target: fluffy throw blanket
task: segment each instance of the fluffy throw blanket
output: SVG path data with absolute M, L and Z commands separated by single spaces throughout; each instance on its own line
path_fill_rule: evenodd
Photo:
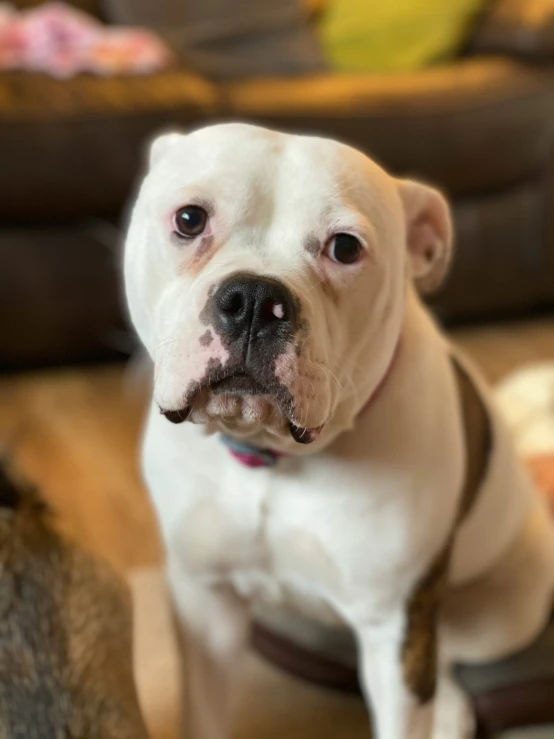
M 143 29 L 105 26 L 97 19 L 64 3 L 50 2 L 28 10 L 18 11 L 8 4 L 0 3 L 0 69 L 38 71 L 59 78 L 67 78 L 83 72 L 105 75 L 150 73 L 171 66 L 173 59 L 172 54 L 163 41 L 151 32 Z

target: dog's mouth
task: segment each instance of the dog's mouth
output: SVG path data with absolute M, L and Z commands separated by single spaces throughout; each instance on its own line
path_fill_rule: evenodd
M 208 386 L 213 393 L 242 397 L 247 395 L 252 396 L 264 396 L 269 394 L 262 384 L 257 381 L 247 373 L 243 372 L 237 372 L 237 373 L 217 381 Z
M 323 427 L 313 428 L 308 428 L 297 425 L 292 418 L 286 403 L 282 402 L 277 393 L 266 386 L 244 371 L 238 371 L 214 379 L 198 387 L 185 406 L 176 410 L 168 410 L 160 409 L 162 414 L 172 423 L 178 424 L 190 419 L 192 414 L 195 402 L 199 396 L 208 391 L 214 396 L 226 396 L 232 398 L 265 398 L 279 408 L 282 414 L 287 420 L 289 433 L 296 442 L 302 444 L 309 444 L 317 439 Z

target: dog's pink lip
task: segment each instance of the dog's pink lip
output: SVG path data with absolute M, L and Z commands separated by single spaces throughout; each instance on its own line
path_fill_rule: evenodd
M 238 372 L 205 386 L 217 394 L 227 394 L 240 397 L 249 396 L 260 397 L 267 394 L 264 388 L 246 373 Z M 289 416 L 288 429 L 293 439 L 298 443 L 304 445 L 310 444 L 318 439 L 325 424 L 311 428 L 301 426 L 297 424 Z M 193 407 L 193 399 L 189 404 L 179 409 L 167 410 L 160 408 L 160 412 L 169 421 L 174 424 L 179 424 L 189 420 Z
M 293 422 L 289 420 L 289 430 L 292 437 L 297 443 L 305 445 L 310 444 L 317 440 L 324 426 L 313 428 L 307 428 L 299 426 Z M 179 424 L 185 422 L 189 418 L 191 411 L 191 405 L 184 408 L 176 410 L 166 410 L 160 409 L 160 411 L 165 417 L 169 421 L 174 424 Z

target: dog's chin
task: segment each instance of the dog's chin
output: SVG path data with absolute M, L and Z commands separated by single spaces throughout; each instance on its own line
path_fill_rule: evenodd
M 257 431 L 263 429 L 279 432 L 280 428 L 284 426 L 285 420 L 271 396 L 262 394 L 252 394 L 245 391 L 241 392 L 228 392 L 221 390 L 212 390 L 203 404 L 194 404 L 191 421 L 195 421 L 194 415 L 198 408 L 198 415 L 203 417 L 199 422 L 210 421 L 216 421 L 229 430 Z

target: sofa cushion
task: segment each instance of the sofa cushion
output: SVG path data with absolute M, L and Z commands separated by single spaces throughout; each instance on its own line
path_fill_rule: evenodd
M 38 223 L 32 228 L 4 228 L 0 230 L 0 313 L 4 318 L 0 323 L 0 370 L 64 362 L 73 362 L 121 357 L 120 348 L 127 349 L 132 345 L 121 347 L 124 328 L 119 267 L 121 259 L 117 251 L 119 235 L 114 227 L 104 222 L 89 220 L 81 223 L 54 227 Z
M 100 0 L 63 0 L 68 4 L 97 17 L 102 17 Z M 48 0 L 10 0 L 9 4 L 21 9 L 25 9 L 41 5 Z
M 478 53 L 499 53 L 516 54 L 525 58 L 546 61 L 554 59 L 554 0 L 494 0 L 488 11 L 477 25 L 469 46 L 472 51 Z
M 365 0 L 330 0 L 327 10 L 321 20 L 320 31 L 326 53 L 334 68 L 352 71 L 400 71 L 421 68 L 437 61 L 454 57 L 460 50 L 473 26 L 477 14 L 483 7 L 485 0 L 413 0 L 409 2 L 386 2 L 372 3 Z
M 168 41 L 176 53 L 182 65 L 215 79 L 243 78 L 264 75 L 299 75 L 324 70 L 325 65 L 314 28 L 309 20 L 309 11 L 303 0 L 281 0 L 277 3 L 266 3 L 256 0 L 189 0 L 185 3 L 181 0 L 105 0 L 105 6 L 109 19 L 118 23 L 143 25 L 153 29 Z
M 536 177 L 517 186 L 454 200 L 452 204 L 455 226 L 456 240 L 450 273 L 439 291 L 430 297 L 430 303 L 443 321 L 479 318 L 485 316 L 493 318 L 518 314 L 523 315 L 552 300 L 552 276 L 550 251 L 545 245 L 548 238 L 543 229 L 547 216 L 543 177 Z
M 430 179 L 456 195 L 516 183 L 543 169 L 554 147 L 554 80 L 548 70 L 530 67 L 508 59 L 488 57 L 467 59 L 453 64 L 402 75 L 338 74 L 324 75 L 298 80 L 264 80 L 235 83 L 226 88 L 227 113 L 231 117 L 245 118 L 279 128 L 312 132 L 341 139 L 369 153 L 394 171 Z
M 7 73 L 0 76 L 0 217 L 28 221 L 34 218 L 57 220 L 92 215 L 116 215 L 129 195 L 133 180 L 141 164 L 145 142 L 155 131 L 172 126 L 188 127 L 204 121 L 214 113 L 217 101 L 216 89 L 202 78 L 176 70 L 146 77 L 116 77 L 107 79 L 85 76 L 63 81 L 55 80 L 42 75 L 25 73 Z

